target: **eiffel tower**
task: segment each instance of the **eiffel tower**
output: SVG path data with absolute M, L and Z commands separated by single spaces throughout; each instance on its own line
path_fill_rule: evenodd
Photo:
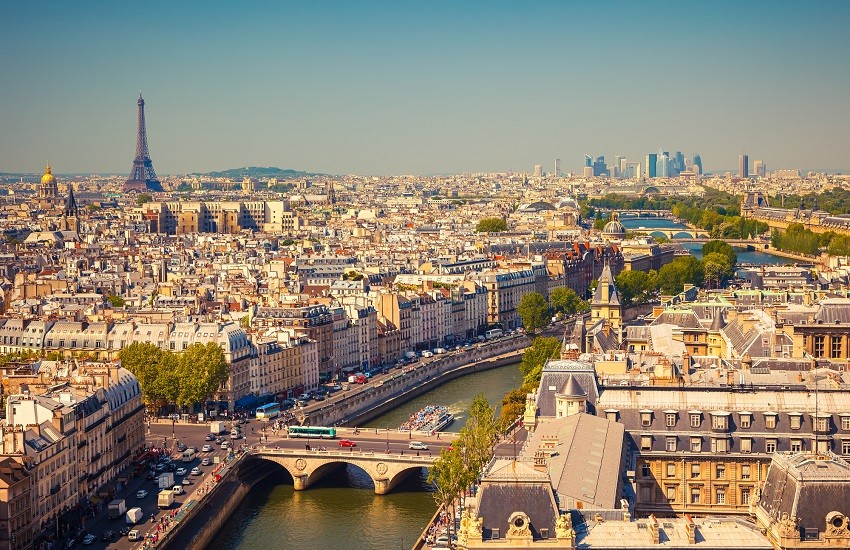
M 154 171 L 148 150 L 144 110 L 144 101 L 140 92 L 138 102 L 138 118 L 137 143 L 135 157 L 129 178 L 125 183 L 124 190 L 125 193 L 140 193 L 150 191 L 159 192 L 163 191 L 161 184 L 158 180 Z

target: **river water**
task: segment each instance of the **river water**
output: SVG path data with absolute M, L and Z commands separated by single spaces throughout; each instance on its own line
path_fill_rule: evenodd
M 358 468 L 349 465 L 318 481 L 306 491 L 294 491 L 291 478 L 283 470 L 252 489 L 210 545 L 211 549 L 270 550 L 276 549 L 333 550 L 340 548 L 409 550 L 437 508 L 423 471 L 419 476 L 411 476 L 402 482 L 389 494 L 378 496 L 368 475 Z M 477 393 L 482 393 L 497 410 L 504 394 L 520 385 L 522 377 L 516 364 L 465 376 L 445 384 L 365 424 L 374 427 L 397 427 L 413 413 L 428 404 L 447 405 L 457 419 L 446 431 L 457 431 L 466 423 L 466 411 Z

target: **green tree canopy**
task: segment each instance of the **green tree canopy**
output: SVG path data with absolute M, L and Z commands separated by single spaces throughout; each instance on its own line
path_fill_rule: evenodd
M 481 233 L 502 232 L 508 229 L 506 221 L 498 217 L 491 217 L 482 219 L 481 218 L 476 227 L 476 232 Z
M 619 292 L 622 303 L 624 307 L 645 303 L 651 299 L 657 287 L 658 281 L 657 273 L 654 271 L 646 272 L 629 270 L 620 272 L 615 278 L 615 285 Z
M 695 286 L 701 286 L 703 281 L 703 272 L 701 262 L 692 256 L 687 256 L 677 258 L 672 262 L 663 266 L 658 273 L 658 277 L 660 289 L 664 294 L 673 295 L 682 292 L 685 284 L 691 284 Z
M 702 251 L 704 257 L 712 253 L 720 253 L 727 257 L 729 262 L 730 266 L 734 267 L 737 263 L 737 254 L 732 246 L 726 242 L 721 240 L 713 240 L 703 244 Z
M 142 193 L 137 197 L 136 202 L 138 206 L 140 206 L 153 201 L 153 196 L 149 193 Z
M 598 231 L 602 231 L 607 223 L 612 220 L 612 216 L 609 214 L 604 217 L 601 216 L 594 219 L 593 228 Z
M 153 344 L 145 342 L 135 342 L 119 351 L 119 357 L 122 366 L 135 375 L 139 381 L 143 397 L 146 403 L 152 404 L 164 397 L 159 392 L 160 388 L 158 381 L 160 361 L 165 352 Z
M 542 369 L 547 360 L 560 358 L 561 342 L 558 338 L 550 337 L 536 337 L 533 342 L 532 345 L 525 350 L 522 357 L 519 368 L 524 377 L 524 384 L 533 388 L 529 391 L 534 391 L 539 383 L 542 373 Z
M 204 401 L 226 381 L 229 375 L 227 363 L 222 350 L 216 343 L 210 342 L 206 344 L 194 344 L 182 352 L 179 357 L 177 368 L 180 380 L 180 392 L 177 399 L 177 405 L 187 406 Z
M 115 295 L 110 295 L 106 297 L 107 302 L 113 307 L 117 308 L 124 307 L 125 301 L 121 296 Z
M 727 280 L 733 276 L 733 268 L 729 261 L 729 257 L 719 252 L 712 252 L 703 257 L 701 262 L 704 278 L 710 287 L 713 282 L 717 289 Z
M 543 295 L 535 291 L 523 295 L 517 308 L 519 314 L 526 330 L 532 333 L 547 326 L 550 319 L 549 315 L 550 311 L 549 305 Z
M 572 288 L 564 287 L 559 287 L 550 292 L 550 302 L 552 309 L 565 315 L 572 315 L 578 312 L 584 312 L 589 308 L 589 304 L 578 295 Z

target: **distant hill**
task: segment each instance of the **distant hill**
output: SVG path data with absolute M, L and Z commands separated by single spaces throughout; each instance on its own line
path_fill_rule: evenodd
M 211 172 L 199 175 L 217 178 L 235 178 L 235 179 L 248 177 L 259 178 L 278 178 L 282 179 L 308 177 L 322 175 L 322 174 L 304 172 L 291 169 L 283 169 L 276 167 L 244 167 Z

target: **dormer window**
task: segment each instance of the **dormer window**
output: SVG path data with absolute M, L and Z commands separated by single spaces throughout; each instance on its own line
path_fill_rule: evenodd
M 619 410 L 613 409 L 608 409 L 604 411 L 605 413 L 606 419 L 610 421 L 615 422 L 618 420 Z
M 689 411 L 690 423 L 691 428 L 698 428 L 701 426 L 702 414 L 700 411 Z
M 677 412 L 668 410 L 669 411 L 665 411 L 665 423 L 668 428 L 676 427 L 677 417 Z
M 648 427 L 652 424 L 652 419 L 653 411 L 649 410 L 640 410 L 641 420 L 641 425 L 644 427 Z
M 712 430 L 728 430 L 729 426 L 729 413 L 723 412 L 712 412 Z
M 740 412 L 739 415 L 739 424 L 741 428 L 746 429 L 750 429 L 752 422 L 752 413 L 748 412 Z
M 790 428 L 794 430 L 800 430 L 802 423 L 802 413 L 797 412 L 793 412 L 789 414 Z

